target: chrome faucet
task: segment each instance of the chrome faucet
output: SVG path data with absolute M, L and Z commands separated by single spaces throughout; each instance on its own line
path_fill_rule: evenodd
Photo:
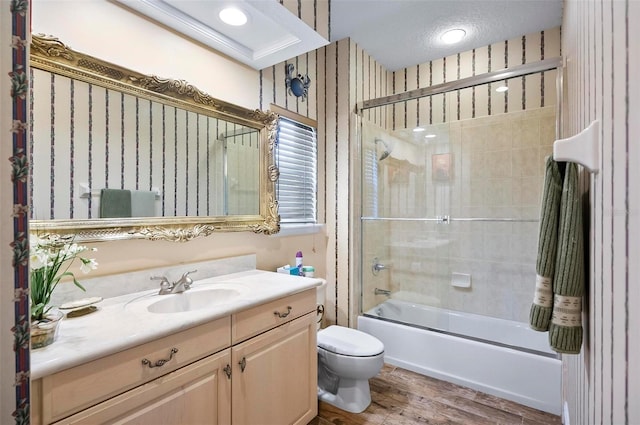
M 180 279 L 172 284 L 168 280 L 165 276 L 152 276 L 151 279 L 154 280 L 161 280 L 159 295 L 172 294 L 181 293 L 189 289 L 194 281 L 187 275 L 197 272 L 197 270 L 193 270 L 184 273 Z

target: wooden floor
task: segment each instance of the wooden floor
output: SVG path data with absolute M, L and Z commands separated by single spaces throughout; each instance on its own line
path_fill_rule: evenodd
M 386 364 L 378 376 L 370 380 L 372 403 L 362 414 L 354 414 L 342 411 L 324 402 L 319 402 L 319 415 L 308 425 L 402 425 L 415 424 L 482 425 L 486 424 L 515 425 L 561 425 L 560 417 L 470 389 L 428 377 Z

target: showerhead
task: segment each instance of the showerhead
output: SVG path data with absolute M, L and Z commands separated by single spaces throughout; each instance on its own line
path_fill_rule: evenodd
M 390 155 L 392 150 L 387 143 L 383 140 L 379 138 L 376 138 L 374 142 L 376 144 L 381 142 L 385 149 L 381 155 L 378 160 L 381 161 L 385 159 Z
M 390 154 L 391 153 L 387 150 L 385 150 L 381 155 L 379 159 L 379 161 L 381 161 L 387 158 Z

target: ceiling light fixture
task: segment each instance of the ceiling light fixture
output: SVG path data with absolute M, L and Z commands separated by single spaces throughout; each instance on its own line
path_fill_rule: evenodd
M 452 44 L 460 42 L 466 35 L 466 31 L 462 29 L 452 29 L 443 33 L 440 38 L 446 44 Z
M 508 87 L 506 86 L 500 86 L 496 88 L 495 91 L 500 93 L 508 91 Z
M 220 11 L 219 14 L 220 19 L 225 23 L 229 25 L 236 26 L 241 26 L 247 23 L 247 15 L 239 9 L 233 7 L 229 7 Z

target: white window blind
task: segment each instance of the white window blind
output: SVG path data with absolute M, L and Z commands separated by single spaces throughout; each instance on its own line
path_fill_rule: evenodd
M 317 133 L 315 128 L 309 126 L 285 117 L 279 117 L 278 134 L 275 160 L 280 173 L 276 185 L 277 196 L 281 223 L 313 224 L 317 222 L 316 208 L 317 200 Z
M 378 217 L 378 175 L 379 171 L 378 166 L 378 160 L 375 149 L 365 148 L 363 151 L 363 175 L 364 187 L 362 191 L 363 201 L 363 209 L 362 214 L 365 216 Z

